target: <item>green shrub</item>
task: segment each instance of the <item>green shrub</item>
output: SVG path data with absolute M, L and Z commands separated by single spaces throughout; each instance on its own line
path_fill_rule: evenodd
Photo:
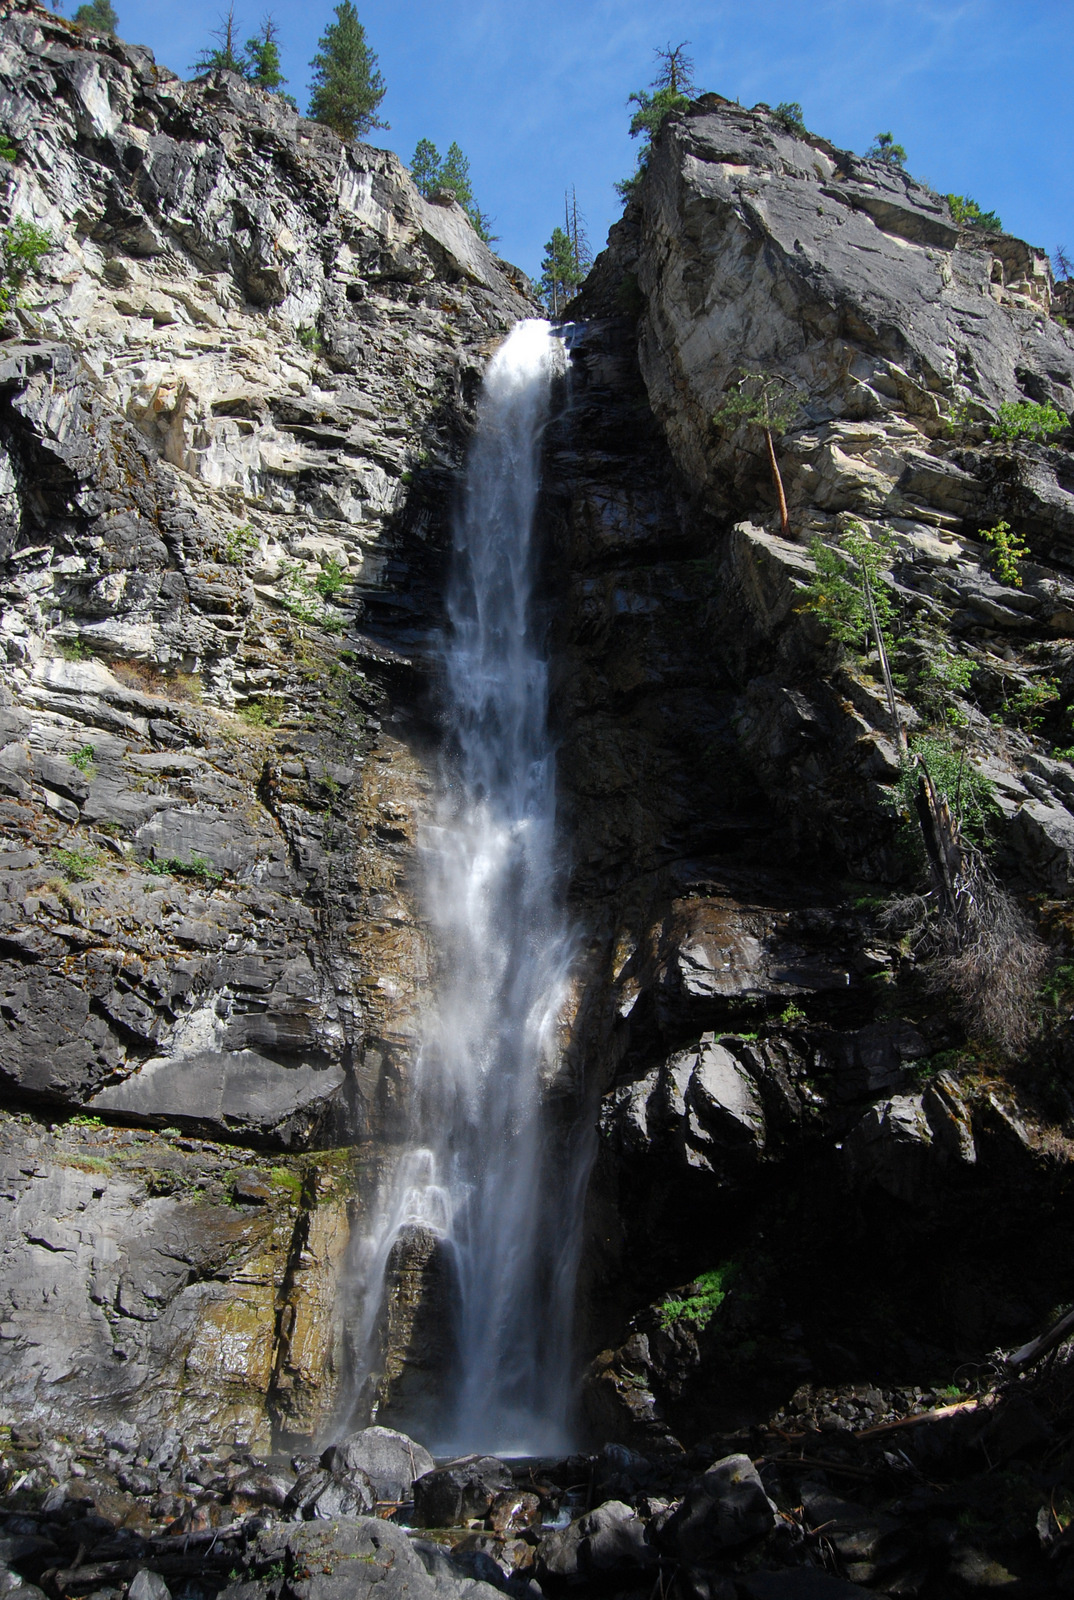
M 998 408 L 997 419 L 991 430 L 993 440 L 1013 441 L 1021 438 L 1037 442 L 1046 442 L 1054 434 L 1061 431 L 1068 426 L 1068 420 L 1049 402 L 1040 405 L 1031 401 L 1003 402 Z
M 191 877 L 201 882 L 216 885 L 223 881 L 225 874 L 214 868 L 209 861 L 195 853 L 187 861 L 175 856 L 163 857 L 153 860 L 147 860 L 144 865 L 149 874 L 157 876 L 180 876 Z
M 801 104 L 797 102 L 781 102 L 775 109 L 773 114 L 776 119 L 788 132 L 801 136 L 807 133 Z
M 94 758 L 96 749 L 90 744 L 85 744 L 69 755 L 69 762 L 82 773 L 87 776 L 91 776 L 95 770 Z
M 703 1329 L 725 1299 L 738 1268 L 733 1262 L 699 1275 L 690 1287 L 696 1291 L 686 1298 L 667 1298 L 660 1308 L 661 1327 L 668 1329 L 680 1321 L 691 1322 Z
M 330 597 L 340 592 L 346 585 L 346 568 L 334 557 L 329 557 L 323 565 L 321 570 L 313 580 L 313 589 L 323 597 Z
M 324 346 L 322 335 L 316 325 L 301 326 L 297 331 L 298 341 L 304 349 L 313 354 L 318 354 L 322 353 Z
M 68 849 L 54 849 L 52 855 L 67 882 L 83 882 L 91 880 L 96 874 L 102 864 L 103 858 L 99 851 L 91 847 L 76 847 Z
M 956 697 L 965 695 L 970 688 L 975 667 L 973 659 L 950 653 L 950 644 L 944 637 L 930 637 L 919 641 L 923 655 L 912 676 L 911 699 L 929 722 L 946 726 L 964 726 L 967 721 L 966 714 L 955 702 Z
M 242 565 L 247 556 L 258 548 L 261 538 L 251 525 L 247 524 L 235 528 L 224 537 L 223 560 L 229 564 Z
M 296 562 L 283 565 L 277 581 L 277 596 L 281 605 L 300 621 L 318 627 L 327 632 L 341 632 L 344 626 L 345 618 L 327 608 L 315 582 L 309 580 Z
M 6 136 L 0 134 L 0 160 L 12 163 L 16 161 L 18 152 Z
M 1000 582 L 1016 587 L 1022 587 L 1022 578 L 1018 566 L 1028 553 L 1028 547 L 1020 535 L 1014 534 L 1006 521 L 1000 520 L 993 528 L 981 530 L 981 538 L 992 547 L 990 558 L 991 569 Z
M 977 843 L 985 836 L 990 821 L 998 812 L 994 783 L 977 770 L 965 754 L 940 735 L 919 734 L 910 739 L 910 751 L 923 761 L 939 794 L 945 798 L 961 832 Z M 913 760 L 902 765 L 896 788 L 900 808 L 910 820 L 912 831 L 918 833 L 916 803 L 919 781 L 919 768 Z
M 23 219 L 18 219 L 0 233 L 0 255 L 2 259 L 2 276 L 0 280 L 0 317 L 14 310 L 18 302 L 18 293 L 27 278 L 36 273 L 41 261 L 55 243 L 50 233 Z
M 1059 683 L 1055 678 L 1047 677 L 1032 680 L 1021 687 L 1006 703 L 1006 710 L 1009 718 L 1026 731 L 1035 731 L 1043 722 L 1046 709 L 1059 699 Z
M 1001 219 L 995 211 L 982 211 L 977 202 L 968 196 L 949 194 L 945 196 L 949 205 L 953 222 L 960 227 L 969 227 L 992 232 L 1003 232 Z
M 895 648 L 897 613 L 891 586 L 881 574 L 891 565 L 896 543 L 890 533 L 871 536 L 861 524 L 853 524 L 840 538 L 836 547 L 818 536 L 810 542 L 809 551 L 816 565 L 816 576 L 807 588 L 805 606 L 822 616 L 832 635 L 839 643 L 863 653 L 870 649 L 872 633 L 864 589 L 864 578 L 868 578 L 878 622 L 889 654 Z
M 259 700 L 250 701 L 237 709 L 236 715 L 252 726 L 265 728 L 277 726 L 284 711 L 284 702 L 280 697 L 266 696 Z

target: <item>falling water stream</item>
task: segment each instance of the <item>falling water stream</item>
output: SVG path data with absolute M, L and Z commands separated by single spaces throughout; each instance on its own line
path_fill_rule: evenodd
M 535 522 L 542 440 L 554 374 L 564 366 L 564 347 L 545 321 L 520 322 L 493 358 L 485 376 L 455 536 L 443 652 L 445 743 L 437 807 L 423 841 L 425 900 L 439 972 L 413 1076 L 408 1145 L 381 1196 L 359 1252 L 359 1287 L 364 1303 L 357 1345 L 372 1349 L 390 1251 L 408 1228 L 434 1233 L 449 1268 L 453 1359 L 426 1443 L 439 1452 L 541 1453 L 564 1447 L 569 1390 L 569 1340 L 576 1230 L 571 1226 L 576 1169 L 548 1126 L 541 1094 L 555 1068 L 557 1026 L 566 991 L 572 939 L 561 901 L 556 842 L 554 753 L 548 725 L 548 664 L 535 601 L 536 559 Z

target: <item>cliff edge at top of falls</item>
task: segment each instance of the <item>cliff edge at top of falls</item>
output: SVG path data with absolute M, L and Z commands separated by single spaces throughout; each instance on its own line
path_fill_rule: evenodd
M 947 201 L 898 167 L 837 149 L 819 137 L 794 135 L 763 105 L 751 110 L 709 94 L 666 122 L 639 193 L 587 281 L 580 303 L 588 314 L 640 310 L 639 358 L 649 397 L 683 473 L 723 504 L 744 484 L 733 441 L 719 440 L 710 420 L 732 382 L 748 371 L 778 372 L 797 389 L 803 408 L 789 439 L 795 504 L 812 511 L 912 511 L 929 504 L 924 486 L 901 480 L 915 453 L 945 439 L 952 407 L 961 404 L 978 420 L 1007 400 L 1054 401 L 1066 416 L 1074 404 L 1074 337 L 1052 313 L 1053 284 L 1046 254 L 1011 236 L 954 224 Z
M 47 229 L 53 246 L 21 288 L 0 344 L 0 1165 L 4 1166 L 0 1402 L 5 1418 L 132 1417 L 141 1428 L 267 1441 L 273 1427 L 310 1434 L 332 1408 L 345 1329 L 337 1296 L 355 1187 L 376 1175 L 368 1147 L 303 1161 L 295 1152 L 392 1135 L 428 956 L 412 896 L 414 835 L 428 789 L 424 645 L 439 621 L 448 511 L 486 354 L 532 303 L 522 275 L 490 254 L 457 205 L 426 204 L 396 157 L 340 138 L 227 72 L 184 84 L 141 48 L 83 30 L 29 0 L 0 7 L 0 127 L 17 157 L 0 165 L 5 215 Z

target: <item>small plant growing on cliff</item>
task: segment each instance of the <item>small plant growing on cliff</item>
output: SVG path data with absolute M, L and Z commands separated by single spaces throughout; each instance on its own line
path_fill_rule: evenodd
M 201 882 L 215 886 L 223 881 L 225 874 L 212 866 L 210 861 L 193 852 L 187 860 L 174 856 L 163 857 L 153 860 L 147 860 L 144 864 L 148 874 L 155 876 L 180 876 L 191 877 Z
M 1001 219 L 995 211 L 983 211 L 975 200 L 967 196 L 948 194 L 946 198 L 948 202 L 953 222 L 958 226 L 999 233 L 1003 231 Z
M 306 577 L 297 563 L 283 565 L 277 581 L 277 597 L 281 605 L 298 620 L 330 632 L 341 632 L 344 625 L 344 618 L 328 609 L 315 584 Z
M 865 159 L 877 160 L 891 166 L 901 168 L 905 167 L 907 156 L 906 149 L 894 140 L 892 132 L 880 132 L 874 137 L 874 142 L 865 153 Z
M 1007 714 L 1016 725 L 1028 732 L 1035 732 L 1043 722 L 1047 709 L 1059 699 L 1060 689 L 1058 681 L 1053 676 L 1027 681 L 1006 703 Z
M 336 595 L 346 586 L 346 569 L 336 557 L 329 557 L 322 566 L 321 570 L 313 580 L 313 588 L 321 597 L 329 598 Z
M 259 536 L 250 524 L 238 526 L 229 532 L 224 538 L 223 558 L 228 564 L 242 565 L 248 555 L 258 548 L 260 541 Z
M 299 342 L 304 349 L 313 354 L 322 354 L 324 347 L 323 337 L 316 325 L 301 326 L 297 331 L 297 337 Z
M 33 223 L 22 219 L 18 219 L 0 233 L 0 256 L 2 260 L 2 275 L 0 279 L 0 318 L 15 309 L 19 292 L 27 278 L 36 273 L 44 257 L 53 247 L 55 242 L 50 234 Z
M 865 652 L 871 637 L 877 652 L 895 738 L 901 754 L 906 752 L 906 735 L 896 699 L 889 657 L 894 647 L 897 613 L 891 585 L 882 575 L 891 564 L 896 546 L 892 535 L 882 532 L 873 536 L 861 522 L 851 522 L 840 538 L 838 551 L 818 537 L 811 542 L 810 551 L 816 566 L 816 576 L 808 588 L 806 606 L 822 615 L 836 641 Z
M 807 132 L 801 104 L 797 102 L 781 102 L 775 109 L 773 114 L 775 118 L 787 132 L 803 137 Z
M 100 868 L 103 860 L 100 852 L 95 849 L 87 847 L 74 847 L 70 849 L 57 849 L 53 851 L 53 857 L 67 882 L 83 882 L 91 880 Z
M 959 832 L 971 841 L 980 842 L 986 835 L 990 820 L 999 814 L 994 784 L 967 759 L 965 750 L 956 748 L 950 741 L 936 734 L 919 734 L 910 739 L 910 751 L 913 758 L 902 765 L 896 791 L 900 811 L 914 829 L 920 767 L 926 767 L 938 794 L 944 798 L 952 813 Z
M 661 1328 L 668 1330 L 679 1322 L 689 1322 L 703 1329 L 725 1300 L 737 1271 L 737 1263 L 728 1263 L 698 1276 L 689 1287 L 694 1291 L 688 1297 L 667 1298 L 660 1307 Z
M 9 163 L 14 163 L 17 158 L 17 149 L 5 135 L 0 135 L 0 161 L 5 161 Z
M 801 408 L 801 399 L 788 380 L 774 374 L 753 373 L 745 376 L 713 415 L 713 425 L 730 430 L 742 423 L 758 427 L 764 433 L 770 468 L 779 506 L 782 535 L 787 536 L 789 521 L 786 498 L 773 440 L 787 431 L 795 421 Z
M 1001 583 L 1020 588 L 1023 582 L 1019 565 L 1028 553 L 1028 547 L 1019 535 L 1014 533 L 1006 521 L 1000 520 L 990 529 L 981 529 L 981 537 L 991 547 L 990 567 Z
M 1045 443 L 1054 435 L 1068 426 L 1068 420 L 1049 401 L 1041 405 L 1031 401 L 1003 402 L 998 408 L 997 419 L 991 430 L 991 437 L 998 441 L 1013 441 L 1021 439 Z
M 87 743 L 68 755 L 69 762 L 87 777 L 92 775 L 95 770 L 95 748 Z

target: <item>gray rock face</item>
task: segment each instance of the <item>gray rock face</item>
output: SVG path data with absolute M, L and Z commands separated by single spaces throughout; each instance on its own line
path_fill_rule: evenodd
M 762 1537 L 775 1527 L 775 1511 L 748 1456 L 732 1455 L 714 1464 L 688 1493 L 680 1506 L 664 1524 L 660 1535 L 661 1545 L 683 1562 L 703 1565 L 718 1558 L 723 1553 Z
M 901 460 L 911 435 L 892 415 L 901 410 L 926 421 L 937 414 L 936 396 L 959 384 L 986 407 L 1023 396 L 1015 372 L 1036 374 L 1065 412 L 1074 408 L 1074 345 L 1059 325 L 1046 318 L 1051 281 L 1044 255 L 1010 239 L 985 239 L 952 226 L 944 201 L 900 171 L 785 132 L 762 108 L 749 112 L 710 95 L 673 123 L 659 144 L 643 194 L 638 277 L 647 302 L 639 342 L 648 391 L 679 461 L 695 480 L 713 483 L 733 458 L 733 445 L 714 452 L 704 427 L 733 375 L 761 364 L 787 373 L 808 397 L 810 425 L 802 434 L 800 493 L 829 509 L 878 507 L 898 495 L 912 498 L 923 491 Z M 978 492 L 964 476 L 964 497 Z
M 4 216 L 37 220 L 55 242 L 6 323 L 0 350 L 0 546 L 8 587 L 0 629 L 0 1076 L 7 1104 L 30 1114 L 104 1116 L 231 1142 L 286 1150 L 350 1142 L 390 1127 L 405 1074 L 427 959 L 411 886 L 413 839 L 428 796 L 424 743 L 408 733 L 424 687 L 421 654 L 439 619 L 447 512 L 479 374 L 491 346 L 531 305 L 523 276 L 494 258 L 456 205 L 428 206 L 395 156 L 341 140 L 228 73 L 186 85 L 139 48 L 83 30 L 28 0 L 14 0 L 1 21 L 0 122 L 19 155 L 4 167 Z M 96 1185 L 59 1139 L 56 1158 L 38 1146 L 39 1177 L 15 1182 L 5 1247 L 12 1339 L 0 1345 L 0 1399 L 52 1414 L 52 1377 L 63 1372 L 70 1407 L 174 1416 L 180 1379 L 193 1427 L 319 1432 L 340 1370 L 334 1275 L 342 1270 L 345 1213 L 301 1202 L 303 1245 L 274 1192 L 268 1241 L 239 1203 L 229 1217 L 249 1230 L 233 1277 L 214 1211 L 203 1251 L 181 1197 L 153 1193 L 154 1175 Z M 233 1195 L 215 1150 L 201 1174 L 227 1217 Z M 295 1199 L 335 1180 L 291 1170 Z M 72 1183 L 86 1212 L 79 1241 L 70 1232 Z M 31 1241 L 61 1228 L 57 1250 Z
M 367 1475 L 373 1485 L 377 1499 L 385 1502 L 409 1500 L 415 1480 L 434 1470 L 434 1460 L 426 1449 L 403 1433 L 388 1428 L 374 1426 L 353 1433 L 328 1449 L 322 1458 L 326 1466 L 335 1472 L 359 1470 Z
M 98 1093 L 89 1103 L 94 1111 L 117 1112 L 163 1126 L 171 1123 L 203 1130 L 211 1137 L 273 1136 L 282 1144 L 307 1143 L 311 1130 L 324 1126 L 346 1077 L 340 1066 L 288 1065 L 282 1068 L 279 1063 L 248 1049 L 234 1052 L 205 1052 L 186 1056 L 153 1058 L 144 1063 L 131 1077 Z

